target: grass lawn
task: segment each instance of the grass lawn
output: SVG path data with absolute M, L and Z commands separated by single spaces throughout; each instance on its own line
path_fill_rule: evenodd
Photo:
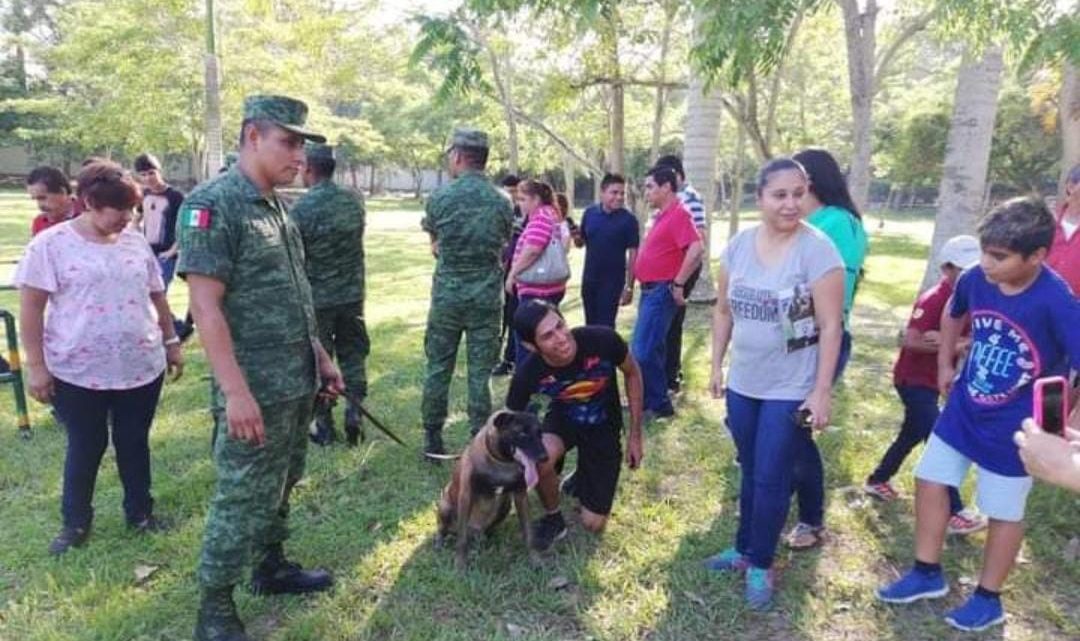
M 911 563 L 913 534 L 911 464 L 896 477 L 905 499 L 883 507 L 863 497 L 857 489 L 896 432 L 900 407 L 890 384 L 897 332 L 904 322 L 925 262 L 928 220 L 892 219 L 874 237 L 867 278 L 854 314 L 855 357 L 838 397 L 835 425 L 819 438 L 826 454 L 830 540 L 821 550 L 778 556 L 782 587 L 774 611 L 760 615 L 743 609 L 739 579 L 707 575 L 699 561 L 730 543 L 736 523 L 738 471 L 722 421 L 724 407 L 706 394 L 710 342 L 707 308 L 692 308 L 685 338 L 688 384 L 677 419 L 647 426 L 646 459 L 639 472 L 624 471 L 609 531 L 600 539 L 583 532 L 568 505 L 571 535 L 546 555 L 542 569 L 528 566 L 513 518 L 474 551 L 468 572 L 454 572 L 451 551 L 433 549 L 434 504 L 450 469 L 418 462 L 422 343 L 432 265 L 414 201 L 373 202 L 368 237 L 368 321 L 372 339 L 370 408 L 410 442 L 409 450 L 378 436 L 356 450 L 311 448 L 307 476 L 295 496 L 290 553 L 305 564 L 330 567 L 338 578 L 336 591 L 312 597 L 257 598 L 240 592 L 239 607 L 255 638 L 276 640 L 583 639 L 855 641 L 967 639 L 944 625 L 939 615 L 972 591 L 985 535 L 950 540 L 945 562 L 954 592 L 941 602 L 896 608 L 875 604 L 871 591 Z M 120 487 L 110 451 L 97 483 L 95 531 L 87 546 L 54 560 L 45 548 L 59 526 L 59 494 L 65 439 L 44 408 L 32 402 L 33 439 L 18 438 L 10 393 L 0 391 L 0 640 L 189 640 L 196 606 L 195 568 L 214 472 L 209 455 L 206 360 L 196 339 L 186 350 L 188 366 L 183 380 L 166 388 L 151 437 L 158 511 L 176 521 L 175 530 L 139 539 L 124 528 Z M 1029 499 L 1029 537 L 1004 599 L 1011 619 L 988 638 L 1048 641 L 1080 640 L 1080 565 L 1068 542 L 1080 533 L 1080 498 L 1038 485 Z M 31 205 L 21 192 L 0 193 L 0 283 L 6 283 L 28 233 Z M 448 443 L 457 449 L 466 439 L 463 362 L 454 381 Z M 583 320 L 576 282 L 564 306 L 573 324 Z M 182 283 L 170 293 L 177 312 L 187 307 Z M 15 309 L 15 293 L 0 291 L 0 308 Z M 628 337 L 634 313 L 622 311 L 621 328 Z M 496 379 L 496 399 L 505 394 L 506 380 Z

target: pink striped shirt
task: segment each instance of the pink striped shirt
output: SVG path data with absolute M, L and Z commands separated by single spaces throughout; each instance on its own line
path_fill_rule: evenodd
M 551 206 L 541 205 L 529 216 L 528 222 L 519 239 L 515 248 L 513 260 L 517 261 L 525 246 L 534 246 L 543 251 L 552 238 L 553 234 L 562 234 L 554 211 Z M 519 282 L 516 286 L 518 296 L 549 296 L 566 291 L 566 281 L 548 285 L 529 285 Z

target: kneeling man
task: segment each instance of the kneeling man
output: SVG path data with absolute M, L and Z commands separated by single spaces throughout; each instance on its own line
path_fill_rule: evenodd
M 611 328 L 596 326 L 582 327 L 571 330 L 556 307 L 543 300 L 533 300 L 520 307 L 514 315 L 514 327 L 526 348 L 533 352 L 514 373 L 506 403 L 508 409 L 525 412 L 534 393 L 547 396 L 550 400 L 543 422 L 543 441 L 549 460 L 539 468 L 538 496 L 547 514 L 534 523 L 533 542 L 536 549 L 543 550 L 566 535 L 566 525 L 560 510 L 557 464 L 568 450 L 578 448 L 578 466 L 575 475 L 575 493 L 582 505 L 581 524 L 591 532 L 602 532 L 612 507 L 622 460 L 621 436 L 623 424 L 615 368 L 622 370 L 630 403 L 630 426 L 626 456 L 628 466 L 635 470 L 643 459 L 642 420 L 642 381 L 640 371 L 624 340 Z

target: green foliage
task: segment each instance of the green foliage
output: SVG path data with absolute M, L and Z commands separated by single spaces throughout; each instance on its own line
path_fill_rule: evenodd
M 433 69 L 442 73 L 442 81 L 436 94 L 437 100 L 444 101 L 475 91 L 491 94 L 492 88 L 484 79 L 479 57 L 482 53 L 482 47 L 469 37 L 461 23 L 460 12 L 457 16 L 444 18 L 420 15 L 416 19 L 421 31 L 410 58 L 410 63 L 414 65 L 424 62 Z
M 729 86 L 739 86 L 752 71 L 764 76 L 777 67 L 783 56 L 790 27 L 801 13 L 811 13 L 824 4 L 824 0 L 764 0 L 757 2 L 744 2 L 740 0 L 700 0 L 695 4 L 700 20 L 692 55 L 693 60 L 713 81 Z
M 1037 33 L 1025 52 L 1018 67 L 1021 73 L 1028 72 L 1044 64 L 1053 64 L 1067 61 L 1074 65 L 1080 65 L 1080 2 L 1075 2 L 1072 12 L 1061 16 L 1048 26 Z
M 948 105 L 941 104 L 938 109 L 913 113 L 897 123 L 885 123 L 879 128 L 876 142 L 883 176 L 898 187 L 923 188 L 936 186 L 940 179 L 951 120 Z
M 999 101 L 992 146 L 990 165 L 990 175 L 993 182 L 1007 186 L 1019 192 L 1040 193 L 1044 186 L 1055 184 L 1062 148 L 1062 139 L 1056 127 L 1047 128 L 1042 114 L 1036 112 L 1028 95 L 1018 87 L 1013 87 L 1003 93 Z M 1056 113 L 1051 105 L 1043 105 L 1044 109 L 1049 107 Z

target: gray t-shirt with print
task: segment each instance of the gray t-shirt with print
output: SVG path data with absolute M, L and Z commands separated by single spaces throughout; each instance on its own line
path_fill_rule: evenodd
M 795 242 L 788 249 L 784 261 L 768 267 L 758 259 L 755 242 L 760 226 L 740 232 L 729 242 L 724 255 L 728 278 L 728 298 L 734 325 L 729 349 L 730 361 L 728 387 L 739 394 L 753 398 L 775 400 L 804 400 L 813 388 L 818 360 L 818 333 L 810 287 L 831 270 L 844 268 L 842 259 L 827 236 L 803 222 Z

